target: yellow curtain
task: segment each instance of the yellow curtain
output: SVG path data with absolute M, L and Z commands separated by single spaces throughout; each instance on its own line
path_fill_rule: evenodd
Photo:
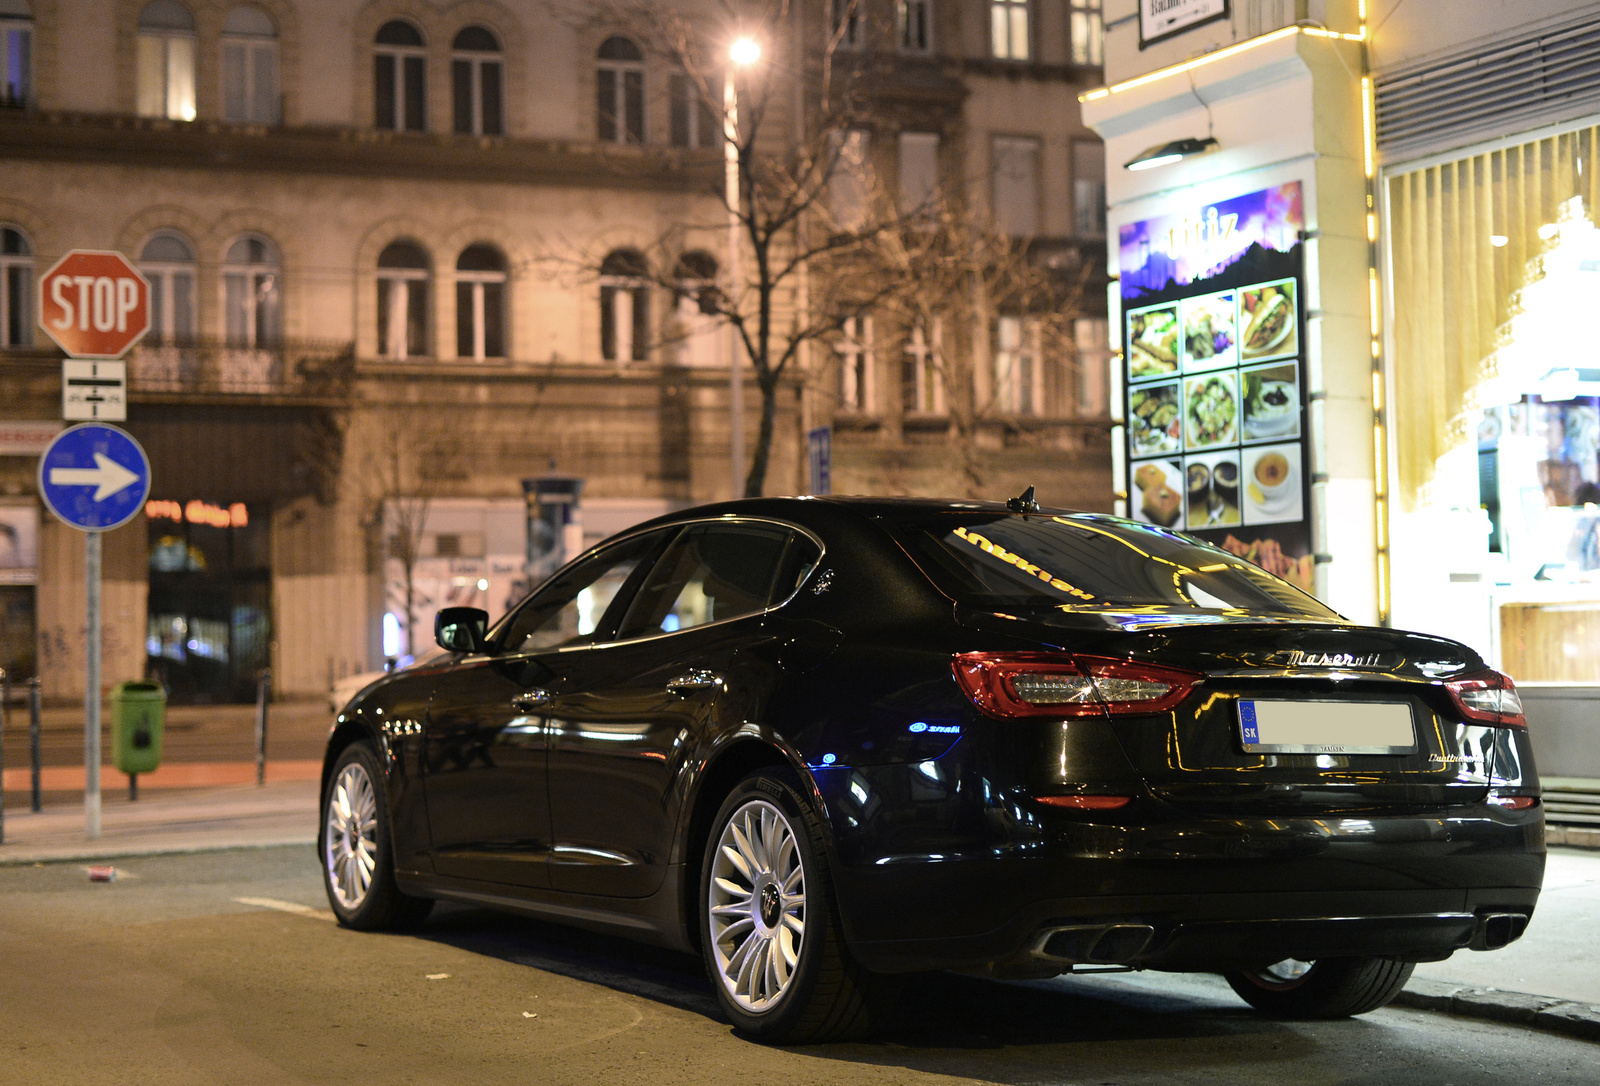
M 1530 264 L 1548 245 L 1540 229 L 1556 222 L 1559 204 L 1579 195 L 1592 221 L 1600 201 L 1600 166 L 1593 152 L 1600 147 L 1600 127 L 1588 127 L 1544 139 L 1387 177 L 1391 252 L 1394 403 L 1391 418 L 1396 438 L 1400 509 L 1408 512 L 1428 503 L 1428 488 L 1441 455 L 1476 437 L 1480 407 L 1475 393 L 1493 375 L 1493 352 Z

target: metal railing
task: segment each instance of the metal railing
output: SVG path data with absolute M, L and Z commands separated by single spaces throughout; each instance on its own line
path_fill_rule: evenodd
M 167 340 L 142 342 L 127 357 L 130 394 L 259 395 L 322 399 L 341 399 L 349 395 L 355 373 L 353 346 L 347 342 L 291 341 L 276 345 L 246 346 L 204 339 Z

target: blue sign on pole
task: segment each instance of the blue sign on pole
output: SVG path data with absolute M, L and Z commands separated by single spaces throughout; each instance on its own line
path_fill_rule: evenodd
M 134 438 L 117 427 L 89 422 L 60 431 L 41 457 L 39 468 L 39 492 L 52 512 L 69 525 L 87 532 L 106 531 L 124 524 L 141 510 L 150 490 L 151 472 L 147 456 Z

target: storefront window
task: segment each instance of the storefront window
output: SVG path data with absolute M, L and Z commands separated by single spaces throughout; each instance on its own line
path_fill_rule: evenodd
M 1600 368 L 1583 328 L 1600 290 L 1600 174 L 1596 170 L 1600 128 L 1587 128 L 1388 175 L 1386 184 L 1391 252 L 1393 421 L 1397 479 L 1393 537 L 1396 622 L 1465 637 L 1521 681 L 1600 682 Z

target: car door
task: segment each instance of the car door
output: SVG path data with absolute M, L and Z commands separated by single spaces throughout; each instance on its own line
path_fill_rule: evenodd
M 557 574 L 494 631 L 487 652 L 458 661 L 436 682 L 424 731 L 424 785 L 436 872 L 444 876 L 534 887 L 548 887 L 552 839 L 546 782 L 548 705 L 567 684 L 575 661 L 603 626 L 609 607 L 621 609 L 630 580 L 670 533 L 654 532 L 619 542 Z
M 749 717 L 760 697 L 761 673 L 748 651 L 761 636 L 762 618 L 786 569 L 791 591 L 794 583 L 793 555 L 802 539 L 809 554 L 819 553 L 814 543 L 788 526 L 756 521 L 721 521 L 691 526 L 675 539 L 641 582 L 611 640 L 587 648 L 550 708 L 549 780 L 554 844 L 551 873 L 554 888 L 597 895 L 636 897 L 655 893 L 664 878 L 677 828 L 682 770 L 709 732 Z

